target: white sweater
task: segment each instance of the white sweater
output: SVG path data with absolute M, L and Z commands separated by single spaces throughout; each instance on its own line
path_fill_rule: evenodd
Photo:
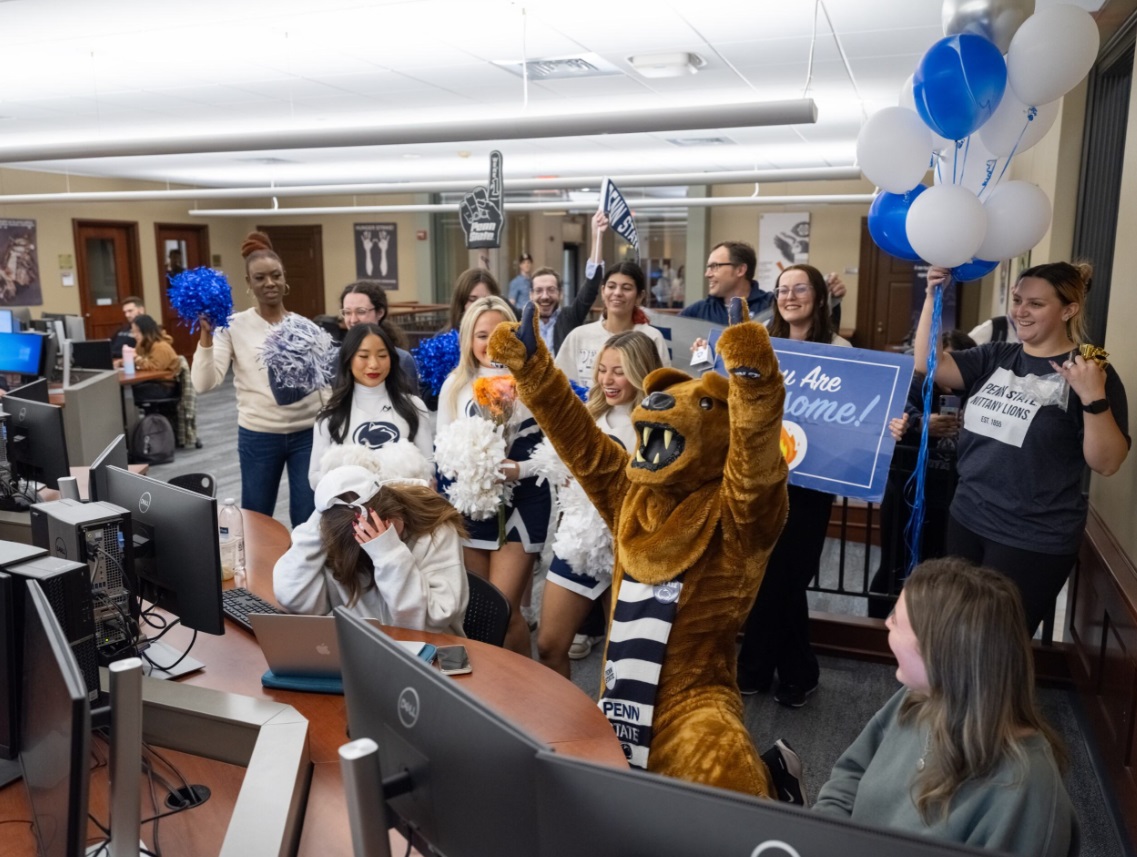
M 432 533 L 403 542 L 392 527 L 362 547 L 374 564 L 374 587 L 364 591 L 349 611 L 362 618 L 378 618 L 382 623 L 404 628 L 465 636 L 462 626 L 468 599 L 468 585 L 459 536 L 451 526 L 441 526 Z M 327 615 L 335 607 L 347 604 L 348 594 L 326 565 L 326 555 L 320 535 L 321 513 L 317 511 L 304 523 L 293 530 L 291 547 L 277 562 L 274 569 L 274 593 L 278 602 L 291 613 Z
M 587 388 L 593 385 L 593 367 L 604 344 L 613 334 L 605 330 L 603 321 L 597 321 L 577 328 L 570 332 L 563 342 L 555 357 L 555 365 L 563 371 L 569 379 Z M 636 324 L 633 329 L 648 336 L 655 344 L 663 367 L 671 366 L 667 344 L 659 330 L 647 324 Z
M 267 369 L 259 362 L 257 355 L 272 326 L 259 315 L 254 307 L 231 316 L 229 327 L 214 331 L 212 347 L 197 346 L 190 374 L 197 393 L 204 393 L 222 384 L 231 363 L 233 367 L 238 409 L 238 425 L 248 430 L 272 434 L 286 434 L 311 428 L 321 405 L 320 392 L 314 392 L 295 404 L 282 406 L 277 404 L 270 388 Z
M 356 443 L 372 449 L 377 449 L 399 440 L 411 440 L 409 423 L 393 408 L 385 383 L 375 387 L 367 387 L 355 382 L 348 425 L 343 443 Z M 310 487 L 315 488 L 322 474 L 321 458 L 334 443 L 329 432 L 328 420 L 324 418 L 316 421 L 309 473 Z M 413 442 L 425 459 L 429 460 L 433 452 L 433 423 L 432 416 L 420 398 L 411 395 L 411 400 L 419 413 L 419 423 Z

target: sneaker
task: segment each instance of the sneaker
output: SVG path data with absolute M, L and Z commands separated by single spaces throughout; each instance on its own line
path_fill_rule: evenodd
M 806 705 L 808 696 L 814 693 L 819 688 L 816 681 L 810 688 L 804 688 L 798 685 L 780 684 L 774 696 L 775 701 L 785 706 L 793 708 L 800 708 Z
M 773 787 L 778 800 L 805 808 L 810 806 L 801 785 L 802 775 L 802 764 L 799 756 L 786 741 L 778 738 L 773 747 L 760 756 L 770 771 Z
M 568 657 L 573 660 L 580 660 L 586 658 L 590 655 L 594 644 L 599 639 L 582 634 L 576 634 L 568 651 Z
M 743 696 L 749 696 L 769 692 L 772 685 L 772 680 L 768 680 L 763 682 L 744 672 L 740 671 L 737 678 L 740 694 Z

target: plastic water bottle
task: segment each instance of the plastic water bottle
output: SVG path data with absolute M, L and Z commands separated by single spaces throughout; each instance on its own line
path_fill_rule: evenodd
M 135 349 L 127 345 L 123 347 L 122 355 L 124 375 L 133 376 L 135 373 Z
M 242 514 L 234 499 L 230 498 L 224 500 L 222 508 L 218 514 L 218 531 L 223 580 L 235 579 L 237 586 L 244 586 L 246 578 L 245 551 Z

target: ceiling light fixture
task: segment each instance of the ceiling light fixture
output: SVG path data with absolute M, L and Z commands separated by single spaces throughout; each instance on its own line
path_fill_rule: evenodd
M 0 146 L 0 163 L 25 163 L 54 160 L 275 150 L 306 148 L 329 148 L 589 136 L 612 134 L 668 132 L 707 129 L 815 124 L 818 110 L 812 98 L 776 101 L 723 103 L 661 107 L 643 110 L 600 111 L 572 114 L 507 116 L 409 124 L 390 124 L 359 127 L 278 129 L 193 135 L 170 132 L 160 137 L 102 138 Z
M 628 57 L 628 61 L 639 75 L 646 78 L 666 78 L 681 77 L 695 73 L 706 65 L 706 60 L 697 54 L 688 52 L 667 52 L 663 53 L 636 55 Z

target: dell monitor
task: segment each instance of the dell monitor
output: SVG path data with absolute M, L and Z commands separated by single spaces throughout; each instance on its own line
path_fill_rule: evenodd
M 128 470 L 128 453 L 124 434 L 120 434 L 101 452 L 91 464 L 89 469 L 88 500 L 97 501 L 103 500 L 107 493 L 107 469 L 113 466 L 123 470 Z
M 16 398 L 50 405 L 50 392 L 47 378 L 39 378 L 10 390 L 7 394 L 7 398 Z
M 380 769 L 386 779 L 409 772 L 409 790 L 398 796 L 387 795 L 386 806 L 411 829 L 409 839 L 418 836 L 449 857 L 496 857 L 538 854 L 535 760 L 543 745 L 503 719 L 463 689 L 460 680 L 445 676 L 367 622 L 338 606 L 335 614 L 350 738 L 370 738 L 379 745 Z
M 70 647 L 47 598 L 36 581 L 28 581 L 25 590 L 23 694 L 22 698 L 20 763 L 27 790 L 35 833 L 41 857 L 76 857 L 85 853 L 87 825 L 90 733 L 92 724 L 86 684 Z
M 23 399 L 4 403 L 4 410 L 9 414 L 8 427 L 8 459 L 16 476 L 57 489 L 59 478 L 71 475 L 61 407 Z
M 44 361 L 46 340 L 49 338 L 44 334 L 34 332 L 0 333 L 0 373 L 16 374 L 35 377 L 44 374 Z
M 130 512 L 133 523 L 135 574 L 142 598 L 178 616 L 184 627 L 216 635 L 224 634 L 222 603 L 222 576 L 219 550 L 216 500 L 115 466 L 105 467 L 106 494 L 99 493 L 99 500 L 116 505 Z
M 77 368 L 97 370 L 110 370 L 114 368 L 111 344 L 111 340 L 106 339 L 83 341 L 72 340 L 71 348 L 72 362 L 73 367 Z

